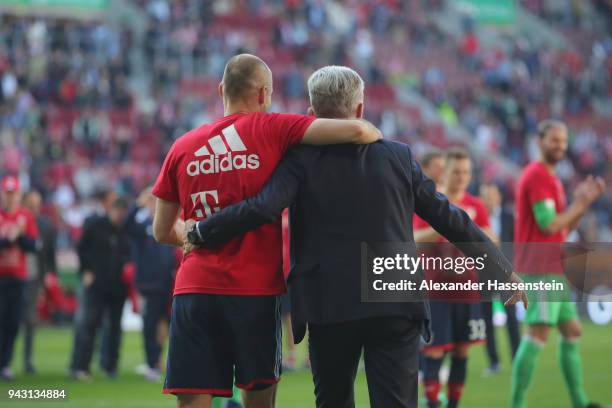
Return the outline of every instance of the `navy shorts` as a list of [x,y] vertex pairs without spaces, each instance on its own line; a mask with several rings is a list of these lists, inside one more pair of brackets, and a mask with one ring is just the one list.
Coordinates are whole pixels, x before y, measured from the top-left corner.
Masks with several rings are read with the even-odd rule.
[[248,390],[261,390],[279,381],[281,372],[282,353],[280,306],[279,296],[245,296],[202,294],[182,294],[174,296],[171,316],[166,378],[163,392],[175,394],[193,393],[198,394],[210,394],[216,396],[231,396],[234,379],[237,387]]
[[480,343],[484,342],[486,337],[485,330],[485,322],[482,316],[480,303],[455,303],[443,301],[433,301],[430,303],[431,313],[431,342],[423,347],[424,351],[440,349],[445,350],[451,350],[459,345]]

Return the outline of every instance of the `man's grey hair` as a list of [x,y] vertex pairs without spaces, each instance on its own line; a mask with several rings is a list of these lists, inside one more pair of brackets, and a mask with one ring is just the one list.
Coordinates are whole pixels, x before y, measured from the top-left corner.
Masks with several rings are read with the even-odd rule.
[[308,80],[308,87],[310,102],[315,114],[319,117],[328,118],[346,118],[354,114],[359,103],[363,102],[364,90],[364,82],[357,72],[350,68],[343,66],[326,66],[319,69],[312,74]]

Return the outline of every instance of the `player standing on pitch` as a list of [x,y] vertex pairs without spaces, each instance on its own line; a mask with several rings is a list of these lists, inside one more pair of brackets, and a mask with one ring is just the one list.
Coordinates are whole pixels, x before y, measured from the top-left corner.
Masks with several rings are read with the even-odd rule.
[[[281,350],[280,294],[286,291],[282,268],[282,243],[280,222],[263,226],[232,241],[218,251],[196,249],[186,255],[177,273],[172,311],[165,392],[177,395],[179,407],[210,407],[213,396],[231,396],[233,382],[242,389],[245,408],[273,407],[276,385],[280,378]],[[270,176],[288,148],[296,144],[370,143],[382,138],[381,133],[368,122],[361,120],[318,119],[313,116],[266,113],[271,105],[272,73],[262,60],[252,55],[244,54],[231,58],[226,65],[219,91],[223,99],[225,117],[191,131],[177,140],[168,153],[152,193],[158,198],[153,228],[155,238],[160,242],[182,247],[182,235],[174,226],[181,210],[185,220],[203,220],[226,206],[256,194]]]
[[[514,266],[518,273],[536,275],[531,277],[541,281],[547,273],[558,279],[562,277],[561,252],[553,251],[553,245],[545,253],[529,248],[529,243],[547,243],[561,245],[566,239],[568,232],[574,229],[591,204],[601,196],[605,188],[603,179],[590,176],[578,185],[574,192],[574,202],[567,208],[565,194],[561,181],[555,176],[555,165],[565,158],[568,145],[568,133],[566,125],[560,121],[546,120],[539,124],[538,130],[540,159],[528,165],[523,172],[518,185],[516,199],[515,246]],[[526,320],[528,326],[526,335],[522,339],[514,361],[512,375],[512,408],[522,408],[526,406],[525,395],[531,381],[541,351],[547,340],[551,327],[557,327],[561,335],[559,347],[559,363],[569,391],[574,408],[595,408],[601,405],[589,402],[584,389],[579,344],[582,329],[579,321],[575,304],[568,299],[564,301],[542,298],[543,293],[539,292],[536,297],[532,292],[529,300],[532,305],[527,311]],[[556,267],[550,268],[556,262],[542,262],[542,255],[549,261],[558,254]],[[543,270],[536,265],[545,265]]]
[[[480,296],[477,291],[457,293],[457,299],[449,299],[450,295],[443,295],[430,303],[431,311],[431,319],[432,341],[423,348],[424,358],[423,376],[428,408],[439,408],[439,394],[440,390],[439,373],[446,352],[451,353],[451,364],[448,382],[448,408],[454,408],[458,406],[467,376],[467,361],[470,346],[485,341],[485,322],[481,315]],[[490,227],[488,211],[481,200],[467,192],[472,172],[472,164],[468,152],[462,149],[451,149],[446,155],[443,191],[452,203],[464,210],[470,217],[493,241],[497,241]],[[421,218],[414,216],[415,242],[448,242]],[[446,281],[454,277],[438,271],[426,271],[426,275],[434,274],[435,280]],[[472,280],[477,280],[475,271],[468,271]],[[468,278],[462,277],[462,282]],[[460,256],[459,252],[453,255]],[[429,296],[435,297],[436,293]]]
[[23,310],[25,290],[25,283],[27,276],[26,252],[33,252],[37,249],[38,230],[35,220],[31,212],[21,206],[21,192],[19,178],[9,175],[4,177],[0,183],[0,381],[4,380],[9,381],[14,379],[14,375],[10,367]]

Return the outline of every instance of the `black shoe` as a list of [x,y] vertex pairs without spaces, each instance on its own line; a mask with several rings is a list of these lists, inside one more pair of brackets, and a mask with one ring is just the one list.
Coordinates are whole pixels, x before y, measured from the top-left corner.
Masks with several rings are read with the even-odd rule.
[[598,403],[591,402],[584,408],[607,408],[607,406],[602,405]]
[[33,375],[37,373],[37,372],[33,365],[31,364],[27,364],[24,370],[26,374]]

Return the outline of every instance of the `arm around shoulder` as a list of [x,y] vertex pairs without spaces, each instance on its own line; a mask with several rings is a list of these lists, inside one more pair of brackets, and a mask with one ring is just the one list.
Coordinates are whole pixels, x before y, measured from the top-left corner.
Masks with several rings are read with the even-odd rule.
[[311,123],[305,132],[302,141],[303,144],[323,145],[330,144],[340,144],[344,143],[365,144],[372,143],[382,139],[382,134],[376,127],[366,120],[360,119],[334,119],[318,118]]

